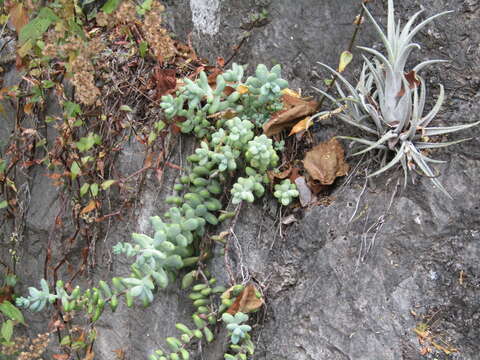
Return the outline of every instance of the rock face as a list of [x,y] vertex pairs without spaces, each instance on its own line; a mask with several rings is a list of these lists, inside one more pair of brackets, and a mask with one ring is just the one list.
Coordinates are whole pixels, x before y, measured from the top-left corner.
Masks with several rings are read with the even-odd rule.
[[[234,253],[234,268],[245,278],[251,277],[263,286],[267,301],[266,309],[258,315],[255,330],[257,345],[255,359],[278,360],[388,360],[447,359],[443,348],[458,349],[448,359],[478,360],[480,329],[480,130],[478,126],[467,133],[448,136],[452,141],[467,136],[473,140],[441,150],[436,154],[448,163],[440,167],[441,181],[454,197],[452,202],[430,185],[429,179],[418,176],[414,184],[396,186],[400,173],[391,172],[366,184],[361,169],[367,165],[355,158],[349,159],[354,176],[336,183],[329,204],[294,213],[298,221],[288,226],[279,225],[278,218],[285,212],[268,200],[244,207],[235,229],[239,247]],[[213,60],[218,56],[228,59],[245,36],[234,61],[252,65],[281,63],[292,88],[300,87],[310,94],[312,86],[321,87],[326,73],[315,63],[319,61],[335,66],[341,53],[348,45],[353,30],[351,24],[359,10],[359,1],[316,0],[278,1],[246,0],[191,0],[181,2],[167,1],[167,21],[175,33],[184,38],[193,31],[194,46],[200,54]],[[416,38],[423,48],[413,56],[448,59],[451,63],[434,66],[423,75],[432,93],[436,94],[437,82],[445,85],[447,97],[437,122],[443,125],[480,121],[480,32],[480,9],[476,1],[431,0],[419,1],[407,0],[395,4],[403,22],[422,7],[428,16],[450,8],[456,12],[429,24]],[[175,322],[187,322],[191,311],[180,290],[172,287],[157,296],[155,303],[146,310],[120,308],[115,315],[103,316],[96,345],[96,358],[103,360],[117,359],[113,350],[124,348],[127,359],[142,359],[163,343],[164,337],[173,335]],[[39,174],[31,180],[29,216],[24,234],[24,252],[17,267],[25,285],[37,283],[44,250],[44,240],[52,230],[50,225],[60,199],[49,186],[47,179]],[[146,228],[144,219],[152,213],[163,213],[163,200],[175,180],[172,172],[167,174],[161,193],[148,179],[140,200],[137,221],[132,223],[115,222],[105,241],[98,243],[96,278],[115,275],[126,271],[128,265],[116,258],[109,264],[110,245],[128,238],[128,233]],[[124,150],[118,161],[123,173],[128,174],[140,168],[142,160],[133,148]],[[315,136],[319,141],[344,131],[345,127],[332,120],[318,128]],[[198,355],[198,359],[220,360],[224,357],[220,335],[215,344]],[[375,45],[378,41],[370,26],[361,29],[358,45]],[[369,5],[380,22],[384,23],[386,4],[377,1]],[[264,6],[270,14],[262,27],[248,27]],[[427,325],[431,336],[420,345],[414,329],[422,323]],[[0,132],[3,141],[14,119],[2,114]],[[31,334],[43,329],[42,318],[32,317]],[[222,260],[214,262],[215,275],[225,277]],[[2,246],[9,238],[5,232]]]

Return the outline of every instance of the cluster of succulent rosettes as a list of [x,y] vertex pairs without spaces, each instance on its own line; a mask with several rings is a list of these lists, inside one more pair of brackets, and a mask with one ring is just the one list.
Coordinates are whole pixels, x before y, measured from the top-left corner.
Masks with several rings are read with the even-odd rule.
[[262,183],[265,179],[265,177],[255,173],[254,169],[246,168],[253,174],[248,177],[239,177],[237,181],[233,186],[231,191],[232,195],[232,204],[238,204],[243,201],[251,203],[255,200],[255,197],[259,198],[264,195],[265,189]]
[[211,115],[227,111],[237,115],[242,120],[247,120],[260,126],[268,119],[272,113],[282,108],[281,91],[287,87],[288,82],[281,78],[281,68],[278,64],[269,71],[264,64],[258,65],[254,76],[249,77],[243,83],[244,68],[234,63],[231,69],[217,76],[214,88],[209,84],[209,80],[204,71],[200,72],[197,80],[193,81],[188,78],[184,80],[185,85],[178,90],[175,97],[171,95],[162,96],[160,105],[168,119],[177,116],[185,117],[185,121],[178,124],[182,132],[187,133],[193,132],[199,139],[214,133],[218,127],[215,122],[210,120]]
[[279,184],[275,185],[274,189],[275,187],[274,195],[282,205],[286,206],[290,204],[294,198],[299,196],[299,193],[295,185],[289,179],[285,179]]
[[251,167],[257,169],[262,172],[265,172],[267,169],[275,167],[278,163],[279,157],[274,149],[272,140],[265,135],[258,136],[248,143],[247,148],[245,155],[246,160],[249,162]]

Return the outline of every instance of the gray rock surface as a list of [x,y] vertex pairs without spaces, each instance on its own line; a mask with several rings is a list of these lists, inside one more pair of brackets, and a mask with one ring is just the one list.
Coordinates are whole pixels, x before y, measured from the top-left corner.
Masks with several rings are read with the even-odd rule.
[[[449,162],[441,168],[441,181],[456,200],[450,201],[432,187],[428,179],[419,177],[405,188],[396,186],[397,172],[376,179],[364,190],[363,170],[357,170],[348,181],[339,181],[330,195],[332,204],[294,212],[298,221],[286,227],[277,220],[292,210],[279,209],[268,199],[243,208],[235,230],[238,240],[232,247],[232,262],[240,279],[252,278],[264,287],[268,306],[256,316],[255,335],[257,350],[255,360],[405,360],[438,359],[473,360],[479,359],[480,317],[480,159],[479,127],[465,134],[451,135],[451,140],[469,136],[472,140],[438,152],[438,157]],[[316,0],[279,1],[247,0],[204,0],[176,1],[168,0],[166,19],[173,31],[183,38],[193,31],[194,46],[202,56],[214,60],[218,55],[228,59],[246,31],[241,28],[265,7],[269,11],[268,24],[253,28],[233,61],[252,65],[281,63],[292,88],[300,87],[313,94],[310,85],[320,87],[326,74],[315,62],[320,61],[334,66],[350,39],[353,20],[359,9],[359,1]],[[424,76],[435,95],[439,81],[446,86],[447,99],[437,122],[444,124],[478,122],[480,111],[480,8],[474,0],[407,0],[396,4],[403,21],[423,7],[427,16],[450,8],[456,12],[431,24],[416,38],[424,47],[414,56],[450,59],[449,64],[432,67]],[[142,359],[163,343],[165,337],[175,334],[174,323],[188,321],[191,311],[184,293],[173,286],[160,294],[150,308],[131,310],[121,306],[115,315],[106,314],[98,325],[99,334],[95,350],[97,360],[117,359],[113,349],[125,349],[126,359]],[[46,239],[52,238],[60,246],[62,234],[52,234],[52,220],[58,212],[60,197],[42,174],[33,173],[29,186],[30,201],[21,242],[23,252],[17,268],[24,287],[37,283],[43,264]],[[162,200],[170,193],[177,171],[168,170],[161,190],[151,178],[138,196],[134,219],[128,222],[115,221],[97,242],[96,267],[92,280],[126,273],[128,264],[124,259],[111,256],[111,245],[127,240],[130,232],[148,229],[147,216],[161,213],[166,209]],[[441,344],[441,339],[459,351],[448,357],[440,351],[423,356],[414,329],[421,322],[427,322]],[[133,145],[124,149],[118,159],[118,169],[124,176],[141,168],[143,159]],[[332,119],[314,133],[318,142],[347,129]],[[216,342],[199,355],[198,359],[219,360],[223,358],[223,339],[220,334]],[[15,118],[9,111],[0,115],[0,141],[7,142]],[[378,39],[367,25],[361,32],[358,43],[364,45],[378,44]],[[30,334],[45,330],[45,317],[30,315]],[[371,3],[374,14],[384,23],[386,2]],[[223,262],[221,258],[213,263],[218,278],[225,278]],[[2,249],[6,249],[10,234],[7,225],[3,225]],[[191,143],[176,154],[178,162],[192,147]],[[17,73],[12,69],[3,79],[14,79]],[[80,249],[72,249],[72,256],[78,256]],[[350,158],[352,169],[359,160]],[[369,165],[361,162],[359,169]]]

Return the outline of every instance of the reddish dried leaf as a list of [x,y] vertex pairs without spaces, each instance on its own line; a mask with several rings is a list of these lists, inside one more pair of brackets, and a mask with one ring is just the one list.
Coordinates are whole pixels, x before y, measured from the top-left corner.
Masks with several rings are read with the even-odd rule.
[[62,174],[58,173],[53,173],[51,174],[44,174],[44,176],[46,176],[50,178],[50,179],[57,180],[61,178],[62,176]]
[[23,110],[25,114],[30,115],[34,112],[33,111],[34,103],[29,103],[25,104],[25,105]]
[[175,69],[162,69],[157,66],[154,71],[154,75],[153,76],[156,82],[156,98],[158,99],[162,96],[174,92],[177,86],[176,71]]
[[299,176],[300,178],[300,171],[301,169],[297,167],[293,167],[295,168],[292,168],[292,171],[289,178],[292,183],[294,183]]
[[222,57],[217,57],[216,62],[218,67],[223,68],[225,65],[225,59]]
[[10,9],[9,14],[9,20],[11,24],[15,29],[18,35],[20,31],[29,21],[28,15],[26,10],[23,6],[22,3],[18,3]]
[[148,153],[146,156],[145,160],[144,161],[144,165],[142,165],[146,168],[150,168],[152,166],[153,162],[153,153]]
[[172,124],[171,127],[172,132],[175,134],[179,134],[181,132],[181,128],[176,124]]
[[165,165],[171,168],[178,170],[182,170],[182,168],[180,166],[170,162],[166,162]]
[[14,292],[13,291],[13,287],[7,285],[1,288],[0,289],[0,304],[5,301],[14,302],[12,296]]
[[257,297],[257,293],[258,291],[253,284],[248,284],[245,288],[237,297],[234,302],[227,311],[229,313],[233,315],[239,312],[246,313],[254,311],[260,308],[264,303],[263,297]]
[[92,211],[98,207],[99,206],[99,202],[92,199],[87,205],[86,207],[81,210],[80,215],[82,215]]
[[226,96],[228,96],[232,94],[232,93],[236,91],[235,90],[234,88],[230,86],[226,86],[223,92]]
[[273,181],[275,179],[280,179],[282,180],[287,178],[288,177],[289,177],[292,172],[292,168],[290,166],[289,168],[285,170],[280,172],[268,171],[267,174],[269,178]]
[[325,142],[321,143],[308,152],[307,153],[304,159],[304,166],[311,178],[318,181],[323,185],[331,185],[337,177],[346,175],[349,169],[349,167],[344,158],[344,150],[338,139],[333,138]]
[[69,355],[67,354],[54,354],[52,355],[53,359],[58,360],[67,360],[69,359]]
[[214,85],[216,85],[216,79],[218,76],[219,75],[223,73],[223,72],[224,71],[217,67],[209,67],[205,69],[210,71],[210,73],[208,76],[208,81],[209,85],[215,87]]
[[416,73],[414,70],[412,70],[404,75],[409,85],[410,89],[417,88],[421,83],[419,79],[417,78]]

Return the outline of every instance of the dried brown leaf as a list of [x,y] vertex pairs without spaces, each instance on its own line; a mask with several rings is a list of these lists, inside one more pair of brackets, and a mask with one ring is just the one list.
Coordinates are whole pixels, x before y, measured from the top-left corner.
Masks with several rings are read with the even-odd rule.
[[349,167],[344,158],[344,150],[338,139],[333,138],[316,146],[305,155],[304,162],[304,166],[311,178],[318,181],[323,185],[331,185],[337,177],[346,175],[349,169]]
[[237,297],[234,302],[227,311],[229,313],[233,315],[239,312],[246,313],[254,311],[260,308],[264,303],[263,297],[257,295],[259,292],[253,284],[248,284],[245,288]]
[[293,127],[297,119],[311,115],[317,111],[318,104],[316,101],[306,100],[285,94],[282,97],[284,104],[284,110],[276,113],[263,127],[264,133],[268,136],[276,135],[285,129]]

